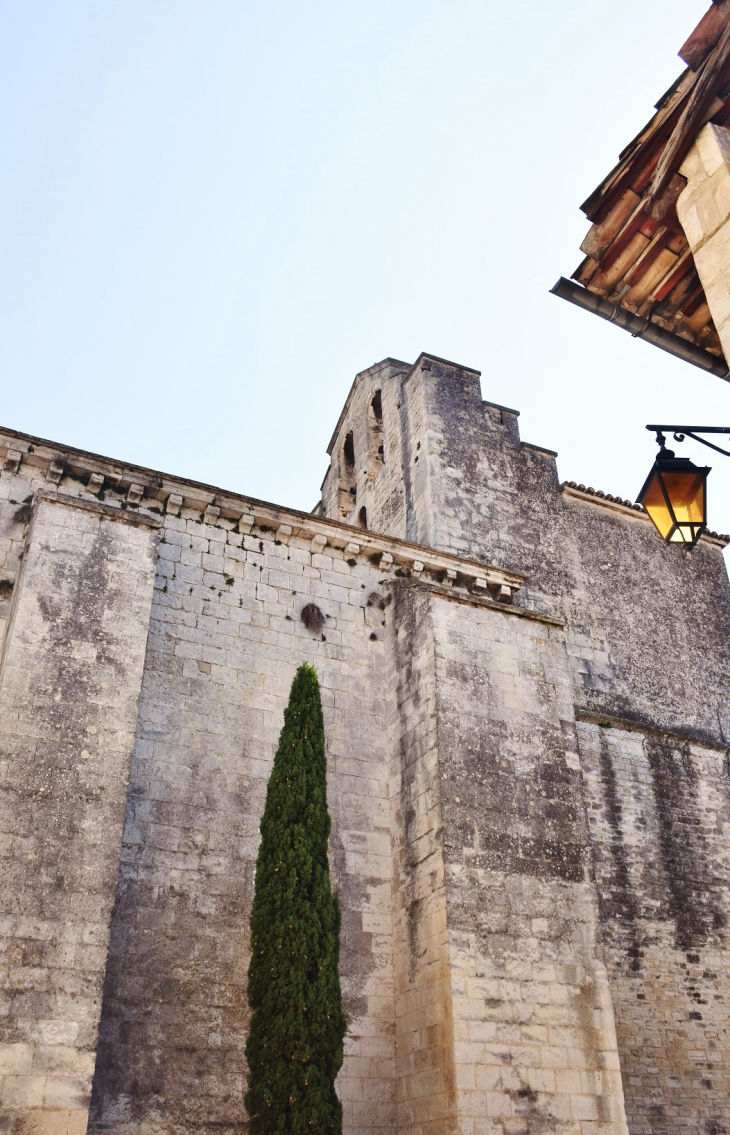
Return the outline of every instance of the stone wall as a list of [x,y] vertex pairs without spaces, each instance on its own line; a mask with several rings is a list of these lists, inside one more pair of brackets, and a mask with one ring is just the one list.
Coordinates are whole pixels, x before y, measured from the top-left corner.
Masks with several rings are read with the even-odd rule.
[[605,957],[610,970],[622,1063],[627,1114],[632,1130],[673,1133],[695,1130],[717,1133],[727,1130],[730,1113],[730,956],[727,928],[730,905],[730,814],[728,758],[726,748],[692,745],[681,738],[580,723],[579,735],[601,907]]
[[480,1133],[500,1129],[622,1131],[625,1127],[617,1047],[606,972],[601,958],[598,915],[575,732],[569,664],[563,628],[553,623],[435,599],[434,629],[448,918],[452,961],[452,989],[458,1114],[464,1129]]
[[2,1129],[64,1135],[83,1135],[86,1125],[122,829],[126,810],[128,770],[135,730],[154,573],[154,534],[159,522],[69,498],[37,494],[30,522],[7,497],[1,502],[5,525],[15,538],[28,528],[21,561],[8,535],[6,564],[19,565],[0,672],[1,834],[0,938],[4,970],[0,1043]]
[[[527,580],[514,599],[518,605],[565,619],[576,703],[582,709],[629,718],[675,730],[689,729],[714,741],[730,735],[730,711],[725,693],[730,675],[730,598],[721,542],[704,536],[692,554],[662,544],[646,514],[613,499],[559,485],[554,452],[520,442],[516,412],[481,400],[478,372],[423,355],[408,372],[391,376],[389,399],[399,405],[402,463],[404,502],[398,521],[389,517],[390,532],[457,555],[462,554],[519,574]],[[366,395],[374,381],[368,371],[352,393],[338,427],[340,438],[364,419]],[[378,531],[382,517],[373,503],[373,527]]]
[[[407,508],[408,487],[403,478],[403,447],[401,382],[409,368],[407,364],[389,359],[357,375],[329,447],[331,462],[322,486],[322,510],[324,515],[356,525],[361,509],[365,508],[368,528],[387,535],[393,535],[418,542],[413,531],[404,526],[402,519]],[[380,459],[373,445],[372,418],[372,402],[378,391],[381,396],[382,423],[381,427],[383,452]],[[354,454],[354,472],[348,476],[344,451],[347,434],[351,434]],[[341,508],[341,501],[349,499],[349,508]]]
[[[248,928],[260,815],[289,690],[296,668],[305,660],[316,666],[321,686],[326,727],[332,860],[342,906],[341,974],[349,1025],[346,1060],[340,1082],[348,1132],[392,1130],[395,1097],[390,886],[389,756],[384,733],[387,684],[383,674],[386,613],[380,607],[379,572],[366,560],[346,562],[343,545],[325,551],[297,538],[276,539],[268,527],[241,534],[232,523],[212,525],[184,508],[180,517],[166,517],[151,622],[108,971],[92,1116],[100,1128],[138,1131],[141,1122],[173,1123],[175,1131],[241,1131],[245,1067],[243,1052],[248,1019],[245,990],[248,959]],[[299,617],[303,606],[318,603],[326,618],[323,634],[310,634]]]
[[[561,696],[552,693],[540,702],[528,746],[547,729],[557,703],[572,706],[561,718],[565,729],[576,711],[586,729],[610,726],[643,730],[654,760],[652,785],[663,768],[662,785],[674,784],[669,770],[675,745],[703,744],[724,755],[730,730],[728,703],[730,604],[721,541],[705,536],[691,555],[662,545],[646,516],[627,503],[586,488],[560,485],[552,452],[520,442],[516,412],[482,401],[477,372],[422,355],[413,367],[390,378],[400,413],[404,499],[399,525],[388,517],[394,536],[409,532],[443,550],[463,552],[523,575],[527,583],[513,596],[515,606],[564,619],[567,659]],[[598,931],[591,927],[591,902],[575,879],[559,882],[578,905],[568,924],[584,928],[583,948],[597,935],[595,974],[600,976],[602,952],[618,1014],[618,1034],[625,1074],[629,1074],[632,1130],[662,1132],[671,1128],[669,1116],[681,1096],[684,1124],[722,1124],[722,1109],[695,1090],[698,1063],[712,1061],[687,1030],[687,1006],[657,994],[657,975],[695,964],[660,949],[653,954],[653,969],[631,969],[631,994],[627,1002],[624,969],[633,942],[616,952],[604,886],[606,846],[593,836],[577,839],[576,850],[594,860],[602,918]],[[518,800],[544,801],[547,838],[542,845],[547,858],[565,856],[567,833],[583,814],[582,776],[551,761],[520,778],[510,753],[503,780],[495,753],[506,744],[500,731],[476,746],[466,700],[454,715],[458,746],[449,741],[445,752],[472,751],[471,765],[461,764],[454,777],[461,801],[469,798],[472,827],[489,832],[488,855],[509,855],[532,835]],[[713,964],[706,968],[721,985],[726,964],[724,922],[730,912],[726,890],[727,830],[717,798],[709,817],[695,813],[692,795],[726,790],[706,762],[684,788],[661,796],[664,842],[701,827],[691,862],[704,864],[698,876],[685,855],[677,860],[667,849],[665,873],[671,880],[679,862],[686,881],[677,885],[686,897],[695,885],[703,895],[687,908],[694,912],[713,894]],[[507,871],[495,893],[495,922],[508,919],[509,896],[527,889],[529,910],[564,908],[566,899],[552,894],[544,909],[540,892],[547,884],[520,877],[514,885]],[[504,682],[510,710],[507,748],[530,699],[514,655],[498,679],[484,669],[484,690]],[[624,761],[615,768],[609,815],[635,793],[634,774]],[[469,684],[467,664],[450,687],[444,672],[438,669],[437,696],[443,708],[449,688],[477,704],[479,687]],[[487,918],[474,896],[482,892],[482,876],[465,871],[466,918]],[[348,431],[364,409],[356,384],[338,429]],[[710,1041],[717,1046],[727,1021],[723,991],[719,991]],[[665,1016],[637,1036],[634,1025],[643,1005],[647,1022],[657,1005],[667,1006]],[[473,777],[478,751],[490,768],[481,800]],[[596,806],[589,750],[585,751],[590,816]],[[554,776],[544,798],[535,792],[537,769]],[[476,837],[464,827],[456,843],[476,856]],[[643,900],[658,887],[641,878],[634,887]],[[446,888],[450,919],[462,910],[456,895]],[[487,937],[505,952],[513,948],[510,937]],[[597,1004],[606,1002],[598,977],[591,974]],[[547,865],[530,864],[538,881]],[[652,1032],[674,1037],[653,1045]],[[475,646],[483,651],[489,636],[483,631]],[[563,742],[575,762],[575,739]],[[643,1086],[637,1091],[634,1069],[640,1066]],[[513,1100],[503,1104],[516,1123]],[[447,880],[453,870],[447,845]],[[472,658],[461,641],[458,655]],[[381,523],[376,507],[372,509],[373,524]],[[727,1088],[721,1078],[718,1099]],[[573,1007],[581,1001],[573,988]]]
[[730,274],[728,269],[730,244],[730,134],[726,127],[708,123],[699,131],[679,171],[688,181],[677,202],[677,213],[688,242],[726,358],[730,356]]
[[394,967],[397,1053],[398,1131],[414,1135],[435,1135],[456,1129],[457,1113],[450,959],[445,883],[438,710],[431,594],[404,584],[395,585],[393,613],[397,714],[393,750],[392,806],[395,962]]
[[[33,802],[26,828],[48,816],[45,860],[63,828],[80,871],[92,846],[96,953],[74,952],[77,1017],[55,1016],[79,1025],[77,1094],[52,1132],[81,1135],[92,1065],[91,1129],[126,1135],[238,1135],[246,1130],[244,1107],[248,925],[261,810],[292,677],[303,660],[316,666],[323,694],[332,828],[331,860],[343,910],[341,970],[349,1026],[340,1085],[347,1135],[623,1135],[625,1092],[632,1131],[661,1135],[683,1125],[720,1135],[727,1082],[698,1065],[723,1066],[727,842],[725,750],[730,603],[720,541],[704,538],[691,557],[661,544],[646,517],[626,504],[558,483],[553,453],[519,441],[516,412],[482,401],[477,372],[422,355],[413,368],[391,359],[358,375],[334,434],[322,503],[312,516],[20,435],[0,432],[0,584],[0,617],[10,618],[0,699],[24,698],[27,730],[53,712],[51,738],[69,767],[95,767],[73,747],[102,727],[100,706],[114,705],[120,738],[105,738],[104,832],[78,822],[80,795]],[[21,1099],[19,1076],[33,1077],[48,1044],[33,1025],[26,1035],[10,1029],[0,1107],[24,1133],[36,1106]],[[42,611],[52,632],[74,642],[73,619],[107,636],[122,682],[112,690],[86,646],[60,652],[19,633]],[[16,513],[26,499],[34,517],[69,516],[77,545],[52,526],[43,555],[68,558],[59,594],[35,546]],[[63,929],[54,926],[50,949],[28,947],[26,968],[28,1020],[41,1019]],[[31,866],[12,811],[3,828],[21,883],[7,899],[52,886],[59,873]],[[62,665],[70,683],[68,706],[48,707],[46,666]],[[311,602],[326,616],[322,633],[306,630],[300,612]],[[9,922],[11,976],[22,925]],[[94,1055],[102,975],[104,983],[98,1046]]]

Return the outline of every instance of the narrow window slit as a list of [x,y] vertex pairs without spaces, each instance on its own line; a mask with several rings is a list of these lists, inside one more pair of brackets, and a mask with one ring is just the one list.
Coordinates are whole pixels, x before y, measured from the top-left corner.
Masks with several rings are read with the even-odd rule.
[[357,480],[355,464],[354,435],[350,430],[346,435],[342,447],[340,457],[339,501],[340,519],[347,520],[356,502],[357,488]]

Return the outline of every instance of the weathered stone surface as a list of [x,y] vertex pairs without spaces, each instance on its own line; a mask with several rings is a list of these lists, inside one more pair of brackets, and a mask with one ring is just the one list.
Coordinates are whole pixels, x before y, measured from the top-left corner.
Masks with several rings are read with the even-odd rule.
[[[151,622],[107,979],[93,1113],[99,1124],[141,1122],[161,1115],[179,1130],[242,1129],[248,925],[260,814],[292,677],[303,659],[316,665],[322,690],[326,725],[333,866],[342,899],[342,982],[350,1024],[341,1090],[350,1131],[390,1129],[395,1102],[390,884],[389,755],[382,725],[387,715],[383,636],[387,631],[376,569],[366,561],[350,567],[343,546],[313,553],[300,539],[278,544],[271,531],[245,537],[205,524],[184,508],[181,518],[167,518]],[[306,603],[317,603],[325,615],[324,631],[313,635],[300,620]]]
[[679,171],[688,181],[677,202],[677,213],[688,241],[725,356],[730,356],[730,132],[724,128],[708,122],[699,133]]
[[0,1094],[4,1130],[71,1133],[86,1129],[111,913],[116,884],[130,760],[135,731],[154,574],[153,538],[157,523],[71,498],[36,494],[4,645],[0,683],[0,727],[3,873],[0,891],[0,928],[5,976],[0,1034]]
[[[616,1000],[619,1045],[632,1130],[664,1132],[701,1122],[718,1131],[726,1121],[728,1094],[724,1077],[695,1088],[707,1059],[716,1067],[727,1027],[727,948],[724,927],[729,910],[724,778],[710,778],[722,791],[709,815],[693,810],[691,793],[706,793],[707,768],[679,787],[667,753],[690,742],[724,746],[728,731],[728,584],[719,548],[703,540],[690,558],[662,545],[645,516],[596,497],[561,490],[551,453],[520,443],[516,412],[482,402],[477,373],[425,356],[411,368],[396,369],[391,362],[359,375],[332,445],[333,463],[322,493],[326,512],[331,510],[343,436],[353,431],[357,469],[365,469],[356,429],[377,386],[384,406],[385,464],[374,480],[364,476],[357,489],[373,527],[497,564],[528,578],[513,603],[564,618],[565,631],[544,631],[562,638],[559,685],[548,683],[543,660],[527,671],[541,680],[525,682],[519,650],[508,646],[490,656],[490,637],[481,630],[470,652],[467,635],[459,635],[450,668],[437,668],[435,717],[448,731],[444,750],[458,765],[441,785],[454,784],[442,816],[448,926],[466,930],[464,965],[502,976],[501,967],[534,963],[550,976],[550,995],[572,1021],[571,1048],[547,1044],[552,1029],[512,982],[506,999],[492,986],[494,1005],[478,1019],[493,1042],[504,1012],[516,1041],[521,1014],[538,1013],[530,1026],[563,1066],[560,1074],[537,1059],[536,1081],[556,1095],[580,1083],[602,1088],[591,1104],[580,1100],[574,1110],[538,1096],[513,1098],[516,1073],[482,1074],[481,1089],[489,1092],[484,1128],[538,1122],[621,1123],[621,1103],[608,993]],[[605,889],[605,845],[590,834],[583,809],[600,807],[583,783],[575,735],[575,713],[586,722],[627,725],[650,762],[662,820],[665,941],[712,926],[713,974],[715,1012],[706,1045],[687,1028],[687,1005],[656,990],[687,959],[660,949],[652,955],[652,972],[631,973],[630,995],[624,977],[627,948],[616,950]],[[576,1022],[588,1002],[609,1032],[587,1034],[579,1050]],[[517,894],[540,932],[515,936],[510,902]],[[616,771],[611,810],[620,809],[626,792],[633,792],[633,776],[624,764]],[[642,879],[636,881],[632,903],[649,898]],[[402,507],[392,508],[399,476],[402,482]],[[470,1091],[477,1073],[458,1069]],[[462,1002],[455,994],[448,1004],[453,1018]],[[439,624],[434,625],[434,650],[439,653]],[[542,1120],[529,1115],[535,1105],[543,1108]],[[506,706],[494,717],[494,696]],[[493,871],[498,884],[486,891]]]
[[626,1129],[617,1048],[606,969],[602,961],[586,819],[581,800],[581,771],[576,746],[569,665],[562,628],[436,600],[434,627],[449,932],[459,1120],[475,1124],[499,1117],[509,1126],[565,1127],[582,1120],[600,1123],[613,1132]]
[[730,1094],[727,925],[729,888],[726,835],[730,827],[727,751],[690,744],[679,739],[579,723],[579,732],[600,899],[605,954],[611,975],[629,1121],[633,1130],[679,1132],[702,1123],[703,1129],[719,1131],[726,1127]]
[[[303,660],[315,664],[324,695],[333,868],[343,910],[341,969],[349,1026],[340,1087],[347,1135],[623,1135],[624,1130],[656,1135],[697,1127],[718,1135],[726,1124],[728,835],[726,758],[729,598],[721,546],[704,538],[690,558],[662,545],[643,514],[559,485],[552,453],[520,442],[515,411],[482,402],[477,372],[423,355],[413,367],[391,359],[358,375],[336,429],[320,508],[310,516],[28,438],[0,433],[0,452],[17,452],[0,479],[0,616],[10,619],[8,662],[17,646],[28,658],[5,672],[0,698],[19,699],[42,710],[32,725],[74,754],[89,721],[104,720],[87,645],[72,649],[71,706],[49,717],[46,670],[55,656],[48,639],[17,638],[21,611],[30,628],[39,604],[57,602],[51,579],[31,572],[19,502],[43,488],[43,509],[82,516],[83,556],[61,527],[46,542],[55,555],[72,559],[61,591],[94,560],[87,522],[134,534],[121,583],[151,563],[152,525],[161,525],[151,608],[128,598],[129,665],[114,713],[116,749],[105,774],[103,829],[71,825],[62,795],[32,806],[22,840],[10,820],[7,842],[22,889],[54,890],[50,847],[74,836],[74,869],[92,882],[72,917],[49,896],[50,925],[38,917],[19,964],[14,923],[7,957],[27,986],[12,993],[33,1029],[8,1031],[0,1071],[16,1130],[73,1131],[83,1121],[92,1066],[91,1129],[123,1135],[232,1135],[247,1130],[244,1108],[248,916],[264,794],[292,677]],[[110,619],[120,651],[118,551],[103,560],[109,578],[49,620],[60,635],[71,618]],[[75,984],[55,988],[60,928],[83,917],[97,928],[85,941],[67,940]],[[21,858],[41,841],[43,872]],[[322,626],[301,618],[306,606],[321,611]]]
[[[692,730],[711,739],[730,735],[730,708],[725,694],[729,673],[730,606],[726,571],[720,549],[703,539],[690,556],[662,544],[646,515],[617,509],[595,497],[582,499],[560,490],[553,453],[520,442],[516,412],[482,402],[478,372],[423,355],[413,367],[395,371],[390,362],[359,375],[332,443],[332,465],[322,488],[325,513],[332,515],[341,439],[361,421],[375,389],[382,389],[386,463],[374,482],[363,482],[357,499],[365,501],[373,529],[477,559],[527,577],[514,602],[565,619],[576,705],[585,710],[628,717],[667,729]],[[390,484],[402,486],[402,508],[390,509]],[[355,446],[357,469],[365,468],[365,453]],[[687,689],[686,675],[692,675],[692,689]]]
[[395,1005],[397,1049],[398,1131],[431,1135],[457,1128],[456,1076],[451,988],[451,963],[447,913],[435,652],[432,598],[417,585],[406,587],[396,580],[393,612],[396,684],[396,710],[392,791],[394,862]]

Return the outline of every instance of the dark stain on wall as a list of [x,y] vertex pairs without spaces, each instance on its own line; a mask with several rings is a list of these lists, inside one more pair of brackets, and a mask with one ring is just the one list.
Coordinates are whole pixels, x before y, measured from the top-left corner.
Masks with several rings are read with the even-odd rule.
[[723,1131],[729,1084],[724,915],[728,891],[727,868],[716,842],[730,819],[726,779],[710,772],[717,762],[716,751],[700,755],[679,738],[614,730],[594,725],[581,725],[581,750],[588,806],[592,817],[592,838],[604,953],[612,992],[629,1130],[657,1135],[677,1135],[688,1128]]
[[[486,723],[466,717],[458,710],[465,691],[471,691],[474,702],[489,698],[489,673],[474,667],[470,661],[451,661],[440,684],[443,711],[440,717],[441,748],[448,756],[443,765],[449,775],[444,798],[444,819],[447,835],[445,849],[446,862],[461,861],[463,847],[473,844],[475,825],[478,832],[478,850],[469,858],[470,865],[539,878],[581,882],[586,876],[589,858],[582,816],[578,775],[567,767],[561,736],[549,726],[537,728],[529,742],[535,751],[533,766],[528,770],[511,758],[509,730],[498,719]],[[457,691],[456,703],[450,708],[448,704],[449,690]]]
[[643,953],[638,922],[638,903],[632,887],[629,869],[629,859],[624,842],[622,826],[623,807],[620,801],[620,788],[610,755],[606,733],[601,729],[599,740],[599,765],[605,804],[605,814],[610,830],[610,849],[611,857],[610,874],[599,889],[599,904],[602,922],[607,928],[614,919],[622,925],[622,935],[629,939],[625,947],[630,969],[636,972],[640,970]]
[[716,892],[718,883],[711,865],[714,851],[710,846],[704,827],[701,801],[698,796],[698,779],[687,744],[678,744],[668,740],[650,737],[646,739],[645,746],[652,776],[660,851],[666,889],[665,915],[675,921],[675,940],[679,950],[689,950],[704,945],[713,934],[726,926],[726,915]]

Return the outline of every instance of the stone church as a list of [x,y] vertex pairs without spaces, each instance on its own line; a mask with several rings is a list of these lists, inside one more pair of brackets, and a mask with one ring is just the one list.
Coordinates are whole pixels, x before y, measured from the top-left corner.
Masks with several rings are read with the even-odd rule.
[[[332,869],[342,904],[341,975],[349,1024],[339,1089],[346,1135],[682,1135],[726,1135],[730,1127],[730,703],[730,590],[722,552],[729,539],[706,531],[692,552],[662,542],[642,506],[558,478],[554,452],[519,438],[518,411],[483,400],[479,371],[424,353],[412,364],[389,358],[357,375],[333,434],[320,504],[308,514],[16,432],[0,429],[0,686],[2,1015],[0,1019],[0,1133],[10,1135],[243,1135],[248,931],[260,815],[291,680],[301,662],[314,664],[322,687],[326,728]],[[725,92],[730,12],[722,0],[687,73],[671,122],[652,136],[653,175],[683,129],[657,196],[646,190],[646,151],[605,190],[594,226],[606,225],[618,193],[634,193],[642,214],[614,214],[574,287],[597,314],[606,302],[630,330],[632,318],[691,361],[722,374],[729,346],[717,248],[730,207],[730,135],[706,113]],[[620,271],[658,293],[674,278],[662,301],[630,295]],[[301,619],[307,604],[320,609],[322,626]],[[699,100],[704,109],[688,126],[685,111]]]

